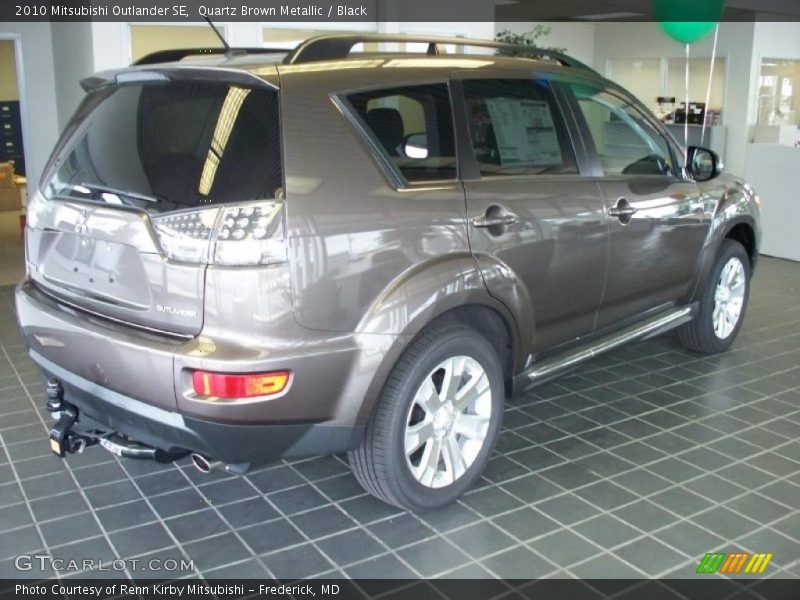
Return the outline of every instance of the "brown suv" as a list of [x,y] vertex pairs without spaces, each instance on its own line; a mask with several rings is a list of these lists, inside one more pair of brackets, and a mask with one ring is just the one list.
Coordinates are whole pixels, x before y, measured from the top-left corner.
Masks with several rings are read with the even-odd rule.
[[[702,148],[683,149],[634,97],[583,65],[556,52],[530,50],[527,59],[488,54],[504,45],[475,40],[336,35],[311,39],[289,53],[277,50],[175,51],[151,55],[129,69],[99,74],[82,82],[88,94],[66,129],[27,212],[27,280],[16,291],[17,312],[25,341],[48,380],[48,408],[58,418],[49,438],[59,456],[98,443],[117,455],[170,460],[190,452],[201,471],[220,464],[235,472],[282,457],[347,451],[357,480],[374,495],[398,506],[423,509],[449,503],[473,484],[485,467],[501,424],[504,398],[609,349],[675,328],[683,344],[702,353],[729,348],[742,324],[759,238],[757,199],[748,185],[718,172],[716,155]],[[427,53],[350,54],[359,42],[426,43]],[[443,44],[482,46],[484,54],[442,54]]]

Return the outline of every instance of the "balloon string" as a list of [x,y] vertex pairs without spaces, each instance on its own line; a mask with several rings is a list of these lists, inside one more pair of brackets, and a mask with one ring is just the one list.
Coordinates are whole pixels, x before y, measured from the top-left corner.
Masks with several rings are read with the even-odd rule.
[[714,71],[719,29],[719,24],[716,25],[713,43],[708,84],[705,102],[705,111],[701,133],[701,140],[700,145],[704,147],[706,130],[708,122],[709,109],[712,83]]
[[689,88],[690,58],[690,47],[688,43],[685,46],[686,63],[685,68],[685,109],[684,132],[684,141],[685,157],[684,164],[687,169],[688,167],[689,128],[689,102],[690,92]]

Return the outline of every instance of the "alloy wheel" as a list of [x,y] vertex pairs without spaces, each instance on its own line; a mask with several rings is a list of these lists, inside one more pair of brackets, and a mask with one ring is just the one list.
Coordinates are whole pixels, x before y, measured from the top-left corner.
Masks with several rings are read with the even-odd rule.
[[738,257],[731,257],[725,264],[720,274],[714,294],[714,308],[712,317],[714,332],[719,339],[726,339],[732,334],[740,319],[744,305],[746,278],[744,266]]
[[488,376],[479,362],[469,356],[456,356],[444,360],[428,374],[417,389],[407,415],[404,442],[404,450],[408,466],[415,479],[425,487],[440,488],[451,484],[461,477],[473,463],[485,444],[489,428],[492,409],[491,390]]

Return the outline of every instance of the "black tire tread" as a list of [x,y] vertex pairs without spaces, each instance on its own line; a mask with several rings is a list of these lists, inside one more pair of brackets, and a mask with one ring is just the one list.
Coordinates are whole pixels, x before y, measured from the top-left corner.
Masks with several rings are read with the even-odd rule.
[[679,343],[684,347],[692,351],[704,354],[715,354],[727,349],[733,341],[744,318],[749,294],[745,294],[745,303],[737,328],[725,342],[721,342],[715,335],[712,328],[708,324],[711,318],[710,311],[713,311],[713,296],[722,263],[727,262],[732,256],[738,256],[745,265],[748,289],[750,276],[749,263],[749,258],[743,245],[732,239],[726,239],[721,246],[716,260],[708,279],[704,284],[700,299],[700,304],[698,313],[692,321],[678,328],[676,332]]
[[395,365],[367,424],[364,438],[359,446],[348,453],[348,459],[355,478],[366,491],[389,504],[403,508],[409,506],[409,499],[400,495],[388,485],[389,461],[389,449],[387,445],[391,437],[390,421],[396,406],[384,400],[398,397],[403,384],[407,379],[415,364],[420,360],[426,349],[445,333],[451,334],[460,329],[473,335],[478,332],[465,325],[446,323],[432,325],[420,332],[401,356]]

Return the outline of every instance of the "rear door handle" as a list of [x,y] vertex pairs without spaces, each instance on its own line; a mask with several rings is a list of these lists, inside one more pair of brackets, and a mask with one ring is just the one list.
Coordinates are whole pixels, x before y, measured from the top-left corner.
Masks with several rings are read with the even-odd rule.
[[507,226],[516,223],[518,218],[515,214],[507,213],[502,215],[490,216],[485,215],[474,217],[471,222],[474,227],[479,228],[485,228]]
[[622,225],[627,225],[631,220],[633,215],[637,212],[637,208],[631,205],[626,198],[622,197],[618,199],[618,200],[615,206],[608,209],[608,216],[618,218]]
[[618,217],[623,216],[630,216],[636,213],[637,209],[631,206],[629,207],[619,207],[610,208],[608,212],[610,216]]

